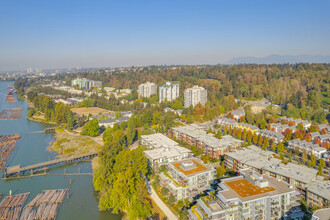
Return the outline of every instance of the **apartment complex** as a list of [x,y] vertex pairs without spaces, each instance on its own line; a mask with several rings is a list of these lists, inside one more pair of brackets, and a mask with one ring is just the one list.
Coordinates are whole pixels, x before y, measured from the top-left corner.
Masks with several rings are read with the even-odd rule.
[[71,85],[72,86],[77,86],[81,89],[85,89],[98,88],[102,88],[102,83],[101,81],[97,81],[91,80],[84,78],[78,78],[74,80],[72,80]]
[[263,175],[250,169],[245,169],[240,171],[241,176],[223,179],[219,185],[221,190],[215,195],[204,196],[197,200],[197,203],[189,212],[191,219],[205,219],[232,220],[255,219],[264,219],[275,220],[288,215],[293,207],[299,206],[298,197],[299,193],[297,192],[288,184],[283,181],[279,181],[276,179],[267,175]]
[[205,106],[205,105],[207,101],[207,91],[205,88],[197,86],[195,86],[191,88],[189,88],[184,91],[184,107],[187,108],[191,106],[193,106],[193,107],[198,104]]
[[324,208],[329,208],[330,198],[330,181],[322,180],[316,180],[308,187],[307,192],[307,203],[311,206],[319,207]]
[[177,161],[188,158],[192,156],[191,150],[179,146],[179,144],[162,134],[156,133],[157,134],[146,135],[142,135],[140,144],[147,147],[149,150],[144,151],[149,163],[151,168],[157,171],[159,166],[165,164],[172,162]]
[[314,155],[317,159],[320,159],[324,157],[323,155],[326,154],[327,150],[326,149],[321,147],[317,144],[313,144],[313,143],[298,139],[295,139],[288,141],[288,148],[290,149],[294,149],[298,150],[302,152],[305,152],[310,155]]
[[149,82],[145,82],[147,83],[141,84],[139,85],[138,90],[138,95],[139,97],[143,97],[150,98],[151,95],[157,94],[157,86],[153,83]]
[[316,180],[317,170],[303,166],[292,163],[283,164],[281,160],[272,157],[272,152],[268,151],[264,151],[259,148],[255,146],[249,146],[249,147],[240,149],[233,152],[225,152],[225,165],[229,168],[238,170],[246,168],[250,168],[262,174],[266,174],[275,178],[286,182],[291,185],[305,197],[307,188],[312,182]]
[[176,127],[170,129],[169,134],[172,138],[179,140],[188,144],[188,145],[195,146],[199,149],[201,149],[204,154],[208,154],[212,158],[218,158],[226,152],[231,150],[240,148],[243,143],[243,141],[236,139],[229,135],[225,135],[220,139],[214,137],[212,133],[207,134],[207,132],[200,126],[196,124],[191,124],[191,125]]
[[162,86],[159,87],[159,102],[170,101],[172,101],[178,98],[179,96],[179,84],[177,83],[166,82],[166,84]]
[[173,194],[177,201],[180,200],[189,199],[201,193],[202,191],[207,190],[207,186],[216,178],[216,170],[209,165],[203,163],[200,159],[196,158],[191,158],[180,161],[168,163],[167,168],[167,173],[160,173],[160,182],[162,186],[168,188],[171,194]]

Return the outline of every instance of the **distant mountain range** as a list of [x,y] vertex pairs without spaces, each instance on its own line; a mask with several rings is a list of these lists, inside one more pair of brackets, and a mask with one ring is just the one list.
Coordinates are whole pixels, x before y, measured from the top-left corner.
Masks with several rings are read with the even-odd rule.
[[223,63],[224,64],[252,64],[250,63],[257,64],[274,64],[291,63],[289,64],[296,63],[330,63],[330,56],[304,55],[295,56],[287,55],[271,55],[269,56],[263,57],[257,58],[259,57],[240,57],[234,58],[228,61]]

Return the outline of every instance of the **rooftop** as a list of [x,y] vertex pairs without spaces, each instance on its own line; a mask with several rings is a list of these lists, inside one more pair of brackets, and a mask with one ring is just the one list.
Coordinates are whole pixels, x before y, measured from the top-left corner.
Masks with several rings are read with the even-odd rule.
[[203,163],[200,159],[196,158],[192,158],[184,160],[177,162],[173,162],[169,164],[173,166],[173,168],[180,172],[186,176],[190,177],[203,172],[213,170],[213,169],[214,168],[209,165]]
[[317,210],[313,213],[313,217],[318,217],[319,220],[326,220],[330,219],[330,208],[326,208],[324,209]]
[[[280,180],[274,178],[267,175],[260,175],[263,180],[268,182],[268,186],[262,188],[258,186],[253,184],[247,179],[243,176],[236,177],[225,179],[221,182],[220,186],[223,190],[218,192],[218,196],[221,200],[225,199],[226,200],[239,199],[244,202],[270,196],[274,196],[279,195],[285,193],[295,193],[295,191],[286,183]],[[248,174],[253,172],[249,169],[242,171],[247,173],[244,174]]]
[[322,180],[316,180],[308,187],[308,191],[309,191],[326,199],[330,201],[330,181]]
[[166,147],[179,146],[179,144],[166,136],[160,133],[156,133],[156,134],[145,135],[141,135],[141,139],[147,140],[146,141],[150,144],[151,144],[153,148]]
[[226,182],[227,185],[236,192],[239,196],[244,197],[245,197],[262,194],[263,193],[265,193],[276,190],[274,188],[268,187],[261,188],[258,186],[252,184],[247,180],[244,178],[242,179],[231,181]]

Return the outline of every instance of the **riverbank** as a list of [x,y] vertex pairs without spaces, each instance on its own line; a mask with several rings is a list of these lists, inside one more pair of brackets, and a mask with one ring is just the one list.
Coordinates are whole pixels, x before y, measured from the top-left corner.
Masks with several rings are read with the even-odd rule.
[[81,154],[95,151],[99,151],[101,147],[98,143],[91,139],[87,137],[74,135],[74,134],[70,135],[70,133],[65,131],[61,128],[58,128],[53,136],[55,140],[50,142],[48,148],[47,146],[47,150],[58,153],[60,157],[64,156]]

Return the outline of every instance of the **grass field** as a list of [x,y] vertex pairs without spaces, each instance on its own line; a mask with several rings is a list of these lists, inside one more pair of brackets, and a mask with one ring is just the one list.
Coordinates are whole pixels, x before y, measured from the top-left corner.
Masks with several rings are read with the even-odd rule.
[[100,113],[111,113],[114,111],[111,111],[97,107],[90,107],[88,108],[84,107],[81,107],[77,108],[72,108],[71,111],[79,116],[85,115],[86,116],[90,115],[88,114],[94,115],[98,115]]
[[54,136],[55,137],[55,141],[50,143],[49,150],[57,152],[61,155],[70,155],[81,154],[99,150],[100,149],[100,145],[99,145],[94,141],[87,137],[73,136],[66,133],[67,132],[57,130],[57,131]]

